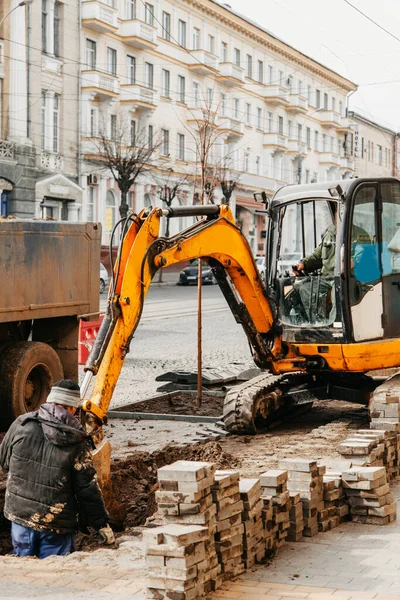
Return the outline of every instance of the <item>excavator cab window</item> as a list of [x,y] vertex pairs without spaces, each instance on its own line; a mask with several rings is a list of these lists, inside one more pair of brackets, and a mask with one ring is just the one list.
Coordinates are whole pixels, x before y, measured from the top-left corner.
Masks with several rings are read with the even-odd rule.
[[[336,203],[321,199],[313,199],[305,201],[290,203],[280,208],[280,238],[278,246],[278,257],[274,285],[278,300],[280,321],[285,325],[297,327],[330,327],[336,319],[336,304],[334,290],[334,271],[336,259]],[[292,267],[304,261],[306,268],[298,273]]]

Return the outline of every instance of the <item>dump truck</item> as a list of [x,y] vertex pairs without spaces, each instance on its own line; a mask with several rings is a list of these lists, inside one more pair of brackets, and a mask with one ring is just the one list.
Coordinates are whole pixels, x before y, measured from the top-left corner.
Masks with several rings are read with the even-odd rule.
[[95,313],[99,310],[99,279],[101,227],[98,223],[74,223],[34,220],[0,219],[0,430],[4,431],[18,415],[34,410],[45,401],[53,383],[63,378],[78,380],[78,336],[80,315]]

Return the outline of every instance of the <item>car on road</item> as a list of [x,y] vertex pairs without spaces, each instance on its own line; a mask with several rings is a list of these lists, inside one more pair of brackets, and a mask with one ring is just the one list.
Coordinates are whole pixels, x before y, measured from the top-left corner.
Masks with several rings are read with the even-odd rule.
[[[198,259],[191,261],[190,265],[185,268],[180,272],[179,276],[178,285],[184,285],[197,284],[198,280],[198,272],[199,268]],[[202,264],[202,284],[209,284],[211,285],[216,283],[215,279],[210,266],[203,261]]]
[[300,252],[295,252],[291,253],[285,253],[280,256],[278,260],[277,270],[278,275],[284,276],[287,272],[292,276],[292,266],[295,265],[301,261],[302,256]]
[[266,269],[266,261],[265,256],[255,256],[255,261],[261,276],[261,278],[265,283]]
[[103,264],[101,262],[100,267],[100,294],[104,293],[108,287],[110,279],[107,271]]

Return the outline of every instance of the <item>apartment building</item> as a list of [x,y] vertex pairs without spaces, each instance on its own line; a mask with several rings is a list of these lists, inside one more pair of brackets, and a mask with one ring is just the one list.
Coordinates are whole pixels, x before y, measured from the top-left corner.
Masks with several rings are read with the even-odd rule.
[[352,132],[348,134],[346,146],[347,150],[347,155],[354,159],[355,176],[359,177],[398,176],[398,167],[399,163],[398,156],[398,133],[385,126],[379,124],[356,112],[349,111],[349,120]]
[[0,20],[5,17],[0,32],[0,178],[1,215],[14,215],[27,218],[38,217],[48,217],[67,220],[77,220],[81,219],[82,189],[79,184],[79,100],[80,92],[79,69],[79,3],[75,0],[35,0],[28,6],[18,6],[18,0],[4,0],[0,5]]

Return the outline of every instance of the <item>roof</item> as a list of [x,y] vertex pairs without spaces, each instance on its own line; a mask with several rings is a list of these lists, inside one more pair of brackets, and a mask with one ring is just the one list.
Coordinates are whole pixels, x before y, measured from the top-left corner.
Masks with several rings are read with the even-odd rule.
[[371,119],[358,112],[354,111],[348,111],[348,117],[366,123],[366,124],[375,128],[386,132],[392,135],[397,135],[399,134],[388,125],[382,124]]

